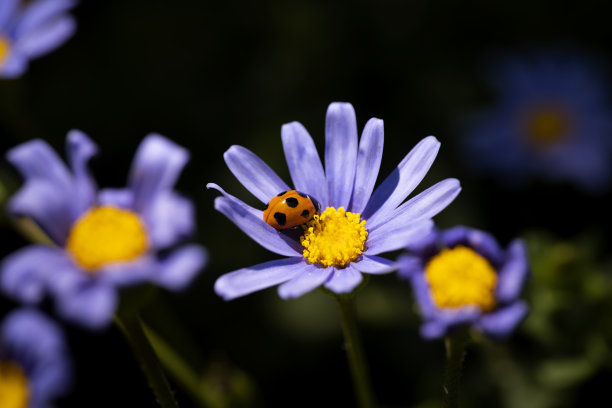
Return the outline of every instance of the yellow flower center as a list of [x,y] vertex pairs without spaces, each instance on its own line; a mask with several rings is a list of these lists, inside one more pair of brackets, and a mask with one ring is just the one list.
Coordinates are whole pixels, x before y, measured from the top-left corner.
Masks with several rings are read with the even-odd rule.
[[138,215],[131,211],[109,206],[101,206],[90,210],[74,223],[67,241],[66,248],[72,255],[74,259],[81,267],[90,272],[109,263],[130,261],[137,258],[147,251],[148,247],[147,232]]
[[10,51],[10,42],[4,37],[0,35],[0,69],[8,56]]
[[0,406],[4,408],[27,408],[28,404],[29,396],[28,382],[22,369],[19,365],[11,362],[6,362],[0,361]]
[[495,270],[487,260],[471,249],[463,246],[458,246],[451,249],[444,249],[426,264],[425,275],[431,289],[431,294],[436,305],[441,308],[457,308],[470,305],[479,307],[483,312],[491,311],[496,305],[494,293],[497,283],[497,275]]
[[303,255],[311,263],[321,264],[326,267],[330,266],[343,267],[354,261],[362,254],[368,233],[365,228],[366,220],[362,221],[358,213],[345,212],[343,207],[336,209],[328,206],[323,213],[314,215],[313,219],[304,226],[304,235],[300,237],[300,242],[304,248]]
[[543,108],[532,112],[527,116],[526,125],[526,131],[529,142],[540,147],[544,147],[558,142],[564,139],[570,126],[567,116],[562,110],[554,108]]

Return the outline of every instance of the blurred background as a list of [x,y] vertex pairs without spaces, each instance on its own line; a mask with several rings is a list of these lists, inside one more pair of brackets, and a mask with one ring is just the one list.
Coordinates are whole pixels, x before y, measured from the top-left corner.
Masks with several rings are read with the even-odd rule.
[[[610,187],[589,191],[567,180],[550,181],[533,176],[518,184],[502,182],[491,173],[474,171],[464,148],[469,134],[464,119],[498,105],[499,97],[490,83],[492,61],[509,55],[518,58],[545,50],[568,51],[595,59],[602,74],[601,91],[610,96],[612,33],[604,2],[459,1],[310,1],[212,2],[197,0],[82,0],[73,12],[79,26],[75,35],[60,49],[35,61],[20,79],[0,81],[0,152],[33,138],[42,138],[63,153],[66,132],[76,127],[89,135],[101,148],[90,166],[100,186],[123,186],[135,149],[147,132],[159,132],[189,149],[192,157],[176,188],[197,204],[198,232],[194,239],[209,249],[212,260],[190,288],[180,294],[157,290],[148,301],[143,317],[166,357],[187,363],[200,380],[197,388],[168,373],[182,407],[355,406],[343,345],[338,312],[333,300],[318,290],[293,301],[282,301],[273,288],[226,303],[213,292],[214,280],[224,273],[275,258],[213,209],[214,191],[206,191],[205,183],[214,182],[252,205],[258,204],[225,167],[222,154],[232,143],[250,148],[289,183],[280,137],[282,123],[301,121],[323,153],[325,112],[330,101],[347,101],[354,105],[360,130],[371,116],[385,119],[385,145],[379,183],[420,139],[433,133],[442,143],[440,154],[417,192],[449,176],[460,179],[463,189],[456,201],[434,219],[441,229],[463,224],[492,232],[503,246],[516,236],[527,239],[534,273],[524,293],[533,310],[514,336],[502,343],[480,339],[468,349],[461,400],[463,406],[538,407],[575,407],[606,398],[612,379],[612,305]],[[427,407],[440,405],[444,354],[443,341],[424,342],[418,335],[419,320],[408,284],[392,274],[371,279],[357,297],[358,315],[377,399],[386,407]],[[56,402],[58,407],[157,406],[121,333],[114,327],[95,334],[63,322],[75,363],[76,379],[73,392]],[[1,220],[2,257],[27,244],[3,213]],[[0,199],[4,202],[21,184],[19,175],[2,158]],[[19,305],[2,296],[0,304],[3,315]],[[42,307],[56,318],[51,303]]]

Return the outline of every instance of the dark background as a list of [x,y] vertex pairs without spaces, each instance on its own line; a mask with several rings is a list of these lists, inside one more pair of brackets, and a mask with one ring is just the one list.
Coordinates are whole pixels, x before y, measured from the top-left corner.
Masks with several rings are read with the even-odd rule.
[[[213,181],[251,204],[257,203],[227,170],[221,154],[233,143],[249,147],[289,182],[280,139],[280,125],[297,119],[308,129],[322,153],[325,110],[333,100],[353,103],[360,130],[371,116],[385,120],[385,148],[380,177],[385,177],[420,139],[433,133],[442,143],[440,154],[419,190],[447,177],[460,178],[463,190],[455,202],[435,219],[440,228],[463,224],[491,231],[504,246],[513,238],[538,231],[547,242],[586,242],[587,261],[577,255],[578,270],[590,261],[597,272],[609,275],[610,193],[586,194],[570,185],[533,182],[518,189],[503,189],[495,180],[467,171],[461,152],[461,135],[455,125],[462,116],[496,101],[484,77],[491,56],[524,53],[547,48],[580,50],[608,61],[612,47],[612,36],[606,2],[460,1],[309,1],[213,2],[194,0],[85,0],[73,11],[79,25],[76,35],[57,51],[35,61],[21,79],[0,81],[0,152],[32,138],[42,138],[63,153],[65,135],[72,127],[82,130],[98,143],[101,153],[90,165],[100,186],[123,186],[134,151],[149,131],[162,134],[191,150],[191,159],[176,188],[195,201],[198,213],[198,241],[208,248],[213,258],[191,288],[179,294],[160,291],[145,311],[145,320],[189,360],[222,397],[245,406],[353,406],[354,401],[344,354],[338,314],[332,299],[317,291],[295,301],[282,301],[272,289],[226,303],[213,293],[214,280],[223,273],[274,258],[213,209],[214,192],[204,186]],[[409,286],[394,275],[373,278],[358,297],[358,312],[376,393],[383,406],[437,406],[443,367],[443,343],[421,341]],[[114,327],[100,333],[90,333],[63,322],[75,361],[76,381],[73,392],[58,402],[59,407],[156,406],[120,332]],[[560,325],[558,345],[550,346],[521,331],[504,344],[469,348],[463,394],[465,406],[522,406],[508,395],[520,393],[517,382],[538,381],[528,368],[513,380],[498,353],[528,367],[534,358],[571,358],[587,349],[569,347],[570,338],[586,331]],[[612,378],[609,348],[603,366],[555,394],[559,401],[529,400],[532,406],[578,406],[603,397]],[[3,256],[26,244],[6,219],[2,220]],[[571,315],[595,334],[605,329],[588,320],[604,310],[585,301],[590,306]],[[14,190],[21,180],[6,162],[2,162],[3,181]],[[181,406],[197,406],[194,398],[173,378]],[[2,298],[4,313],[18,305]],[[579,298],[581,292],[567,283],[571,295]],[[43,306],[53,317],[53,307]]]

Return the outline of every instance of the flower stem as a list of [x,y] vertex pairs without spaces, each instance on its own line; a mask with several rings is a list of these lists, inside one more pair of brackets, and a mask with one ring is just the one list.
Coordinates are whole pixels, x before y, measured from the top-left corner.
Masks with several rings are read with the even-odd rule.
[[165,408],[178,408],[178,404],[175,399],[172,391],[156,355],[143,329],[142,323],[138,315],[134,314],[118,314],[114,320],[123,333],[128,341],[134,354],[140,363],[140,367],[147,378],[149,384],[160,407]]
[[443,407],[448,408],[457,408],[458,405],[462,366],[465,354],[465,348],[470,339],[468,332],[463,330],[445,338],[446,359],[444,385],[443,389],[444,393],[444,402]]
[[371,408],[375,406],[375,401],[365,360],[363,349],[356,322],[354,303],[352,296],[342,295],[334,295],[337,301],[341,312],[341,321],[345,342],[345,347],[356,397],[359,408]]

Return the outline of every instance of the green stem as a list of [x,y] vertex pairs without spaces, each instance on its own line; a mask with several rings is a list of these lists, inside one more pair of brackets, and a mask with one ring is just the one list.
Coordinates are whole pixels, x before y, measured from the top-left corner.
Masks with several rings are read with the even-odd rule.
[[334,295],[337,301],[341,312],[341,321],[345,342],[345,346],[355,393],[359,408],[371,408],[376,405],[364,356],[363,348],[357,327],[353,298],[345,295]]
[[134,354],[140,363],[140,367],[145,375],[159,405],[163,408],[178,408],[178,404],[175,399],[172,391],[156,355],[143,329],[142,323],[137,315],[125,315],[116,315],[115,322],[122,331],[131,347]]
[[444,385],[444,402],[443,406],[446,408],[458,408],[459,393],[461,378],[462,366],[465,354],[465,348],[469,340],[469,334],[465,331],[461,331],[445,338],[446,358]]

